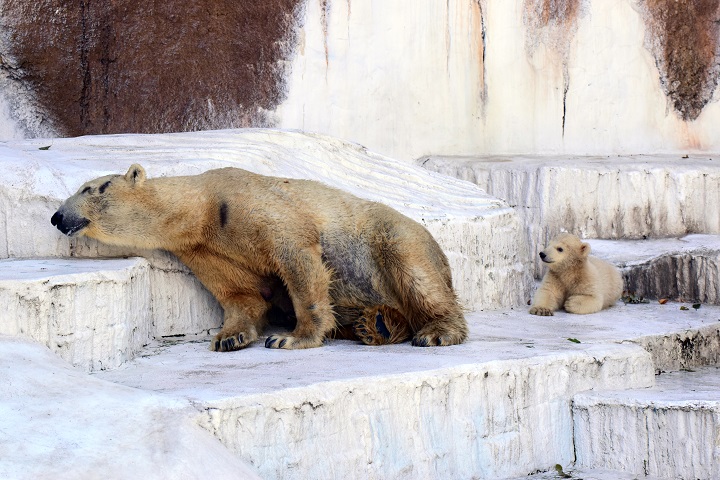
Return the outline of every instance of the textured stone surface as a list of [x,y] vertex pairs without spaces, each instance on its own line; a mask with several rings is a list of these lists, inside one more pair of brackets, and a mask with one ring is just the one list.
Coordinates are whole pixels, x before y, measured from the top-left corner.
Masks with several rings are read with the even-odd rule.
[[689,478],[720,479],[720,450],[717,445],[720,434],[720,370],[716,367],[707,367],[693,372],[686,371],[660,375],[654,388],[644,390],[596,392],[577,395],[573,402],[574,424],[577,464],[587,468],[605,468],[621,470],[639,475],[652,475],[664,478]]
[[675,238],[644,240],[589,240],[593,253],[612,262],[622,268],[626,290],[637,296],[653,299],[668,299],[687,302],[691,304],[720,304],[720,236],[696,234],[676,239]]
[[96,261],[90,260],[0,260],[0,303],[3,307],[0,324],[0,334],[24,336],[44,344],[69,363],[87,370],[92,370],[116,367],[132,358],[150,340],[153,327],[148,264],[142,259]]
[[21,480],[59,478],[77,480],[96,478],[123,479],[139,478],[150,479],[256,479],[260,478],[191,419],[193,410],[187,401],[165,397],[124,387],[91,377],[71,367],[42,346],[22,339],[0,336],[0,444],[3,450],[0,465],[0,478]]
[[172,270],[163,267],[157,255],[154,265],[142,258],[116,259],[0,259],[0,303],[4,308],[0,315],[0,334],[22,336],[40,342],[71,364],[87,371],[115,368],[135,357],[152,339],[170,336],[199,334],[218,329],[222,323],[222,310],[212,297],[186,269]]
[[507,201],[522,217],[535,265],[535,274],[539,277],[542,271],[537,254],[550,238],[565,230],[586,238],[617,239],[680,236],[690,233],[719,234],[720,230],[720,159],[709,156],[693,156],[684,159],[674,156],[646,156],[621,157],[494,157],[426,157],[417,162],[426,168],[473,182],[491,195]]
[[[456,289],[464,305],[472,309],[508,306],[523,302],[532,283],[527,268],[527,249],[519,216],[503,202],[487,195],[475,186],[369,152],[362,147],[327,137],[277,130],[250,129],[179,134],[102,136],[0,143],[0,164],[4,170],[0,182],[0,257],[76,256],[85,257],[148,254],[107,247],[88,240],[68,240],[50,224],[49,219],[59,205],[84,182],[101,175],[125,172],[134,161],[143,164],[150,176],[194,174],[213,168],[235,166],[262,174],[318,180],[368,199],[385,203],[425,225],[448,255]],[[168,274],[178,269],[178,264],[160,260]],[[38,150],[50,144],[49,150]]]

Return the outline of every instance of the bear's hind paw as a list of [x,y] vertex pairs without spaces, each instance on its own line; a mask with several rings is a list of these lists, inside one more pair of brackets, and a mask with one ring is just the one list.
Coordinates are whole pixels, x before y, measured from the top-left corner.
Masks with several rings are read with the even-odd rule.
[[366,345],[382,345],[400,343],[406,340],[410,337],[410,331],[407,321],[401,313],[384,305],[376,307],[366,308],[353,327],[354,334]]
[[300,349],[320,347],[323,343],[322,339],[295,337],[296,336],[286,335],[275,334],[268,336],[265,342],[265,347],[273,349]]
[[467,328],[464,319],[462,325],[457,326],[449,325],[445,323],[437,322],[427,325],[418,331],[413,338],[411,344],[416,347],[443,346],[457,345],[464,342],[467,337]]

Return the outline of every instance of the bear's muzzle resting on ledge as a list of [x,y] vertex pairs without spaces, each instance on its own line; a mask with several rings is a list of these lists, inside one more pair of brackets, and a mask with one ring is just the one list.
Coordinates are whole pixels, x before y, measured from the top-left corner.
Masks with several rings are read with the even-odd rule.
[[236,168],[211,170],[199,175],[148,179],[142,166],[135,164],[123,175],[109,175],[87,182],[54,213],[50,222],[66,235],[90,237],[111,245],[170,251],[186,264],[216,298],[224,309],[224,325],[211,344],[211,350],[228,351],[241,349],[257,339],[271,316],[281,315],[295,320],[295,329],[288,335],[272,335],[265,341],[265,347],[290,349],[317,347],[340,326],[365,343],[373,345],[402,342],[412,337],[413,346],[455,345],[466,340],[468,328],[454,291],[447,259],[435,240],[423,226],[385,205],[367,201],[315,181],[267,177]]

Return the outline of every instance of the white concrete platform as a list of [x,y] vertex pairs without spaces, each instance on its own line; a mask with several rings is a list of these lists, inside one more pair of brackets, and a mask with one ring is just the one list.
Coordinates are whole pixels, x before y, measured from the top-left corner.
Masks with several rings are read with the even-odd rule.
[[698,303],[720,304],[720,235],[693,234],[678,238],[673,238],[638,240],[589,240],[594,254],[617,265],[622,269],[626,290],[644,298],[657,299],[667,298],[671,300],[688,302],[693,304]]
[[77,190],[83,182],[101,175],[125,172],[132,162],[144,165],[149,176],[196,174],[212,168],[235,166],[262,174],[317,180],[368,199],[386,203],[425,225],[448,255],[456,289],[463,304],[472,309],[518,305],[532,286],[526,267],[528,250],[520,217],[504,202],[488,195],[475,185],[433,173],[412,164],[377,155],[358,145],[328,137],[289,131],[262,129],[244,129],[155,135],[116,135],[0,142],[0,164],[3,172],[0,180],[0,258],[127,256],[146,253],[111,248],[86,240],[70,241],[50,225],[49,219],[61,202]]
[[214,299],[184,267],[172,269],[159,253],[151,256],[154,265],[142,258],[94,259],[60,258],[36,259],[0,259],[0,305],[4,306],[0,314],[0,334],[23,336],[42,343],[71,364],[89,371],[114,368],[131,359],[154,338],[168,336],[205,333],[219,329],[222,323],[222,310]]
[[656,386],[649,389],[586,393],[577,395],[573,401],[573,410],[577,465],[586,468],[614,469],[639,475],[651,475],[664,478],[705,479],[720,479],[720,367],[705,367],[696,370],[667,373],[657,377]]
[[720,157],[709,155],[691,155],[687,158],[676,155],[633,155],[596,157],[529,156],[449,157],[436,156],[420,158],[417,163],[430,170],[473,182],[489,194],[506,201],[517,210],[527,230],[527,240],[536,264],[535,274],[539,277],[542,272],[536,256],[548,239],[563,231],[569,231],[585,238],[618,239],[635,239],[684,236],[689,233],[720,234]]
[[0,336],[0,468],[0,478],[9,480],[50,479],[86,480],[99,478],[114,479],[260,479],[255,473],[192,420],[196,413],[187,401],[125,387],[92,377],[71,367],[43,346],[17,337]]
[[[289,352],[266,349],[259,343],[243,351],[220,354],[209,351],[207,337],[194,342],[164,343],[148,349],[144,355],[118,369],[94,373],[98,378],[191,401],[200,412],[199,422],[264,478],[432,478],[507,478],[550,469],[558,462],[568,466],[575,460],[570,402],[576,394],[589,390],[644,388],[654,386],[656,365],[646,349],[678,333],[720,338],[720,308],[712,306],[695,311],[681,311],[678,304],[619,305],[595,315],[581,316],[559,312],[553,317],[535,317],[522,310],[471,313],[471,339],[463,345],[444,348],[416,348],[406,344],[384,347],[368,347],[337,339],[318,349]],[[718,362],[710,352],[698,362]]]

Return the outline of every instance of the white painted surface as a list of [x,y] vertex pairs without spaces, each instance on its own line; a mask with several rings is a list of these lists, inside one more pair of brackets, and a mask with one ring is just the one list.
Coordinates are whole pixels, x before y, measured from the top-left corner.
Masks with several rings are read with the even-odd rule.
[[[520,303],[529,288],[530,278],[524,267],[527,254],[519,218],[505,203],[489,196],[474,185],[427,171],[421,168],[372,153],[359,146],[327,137],[287,131],[250,129],[176,134],[99,136],[68,139],[43,139],[0,143],[0,162],[3,172],[0,182],[0,257],[77,256],[112,256],[148,253],[115,249],[86,240],[68,240],[48,222],[55,209],[84,182],[102,175],[125,172],[132,162],[142,163],[150,176],[196,174],[212,168],[235,166],[266,175],[314,179],[365,198],[385,203],[425,225],[448,255],[456,288],[463,304],[473,309],[507,306]],[[176,263],[167,270],[178,269]]]
[[[357,142],[384,154],[407,161],[428,154],[616,154],[719,151],[720,141],[714,130],[720,119],[720,104],[712,99],[695,122],[681,121],[662,90],[655,59],[646,46],[646,27],[635,0],[583,0],[579,17],[566,32],[560,27],[531,28],[523,18],[525,0],[392,1],[306,0],[294,56],[287,63],[287,98],[270,116],[277,119],[277,126],[318,132]],[[14,106],[15,118],[0,110],[0,139],[13,138],[21,123],[28,128],[26,135],[49,136],[47,121],[34,103],[34,92],[20,91],[6,81],[0,88]]]
[[524,20],[524,0],[392,1],[308,0],[295,58],[291,62],[287,100],[277,109],[281,127],[321,132],[354,141],[397,158],[411,159],[430,154],[458,155],[475,154],[598,154],[718,151],[720,144],[714,128],[720,120],[720,105],[712,100],[695,122],[682,122],[663,93],[655,59],[645,45],[646,27],[633,0],[590,0],[583,2],[576,26],[563,35],[563,28],[548,26],[532,30]]
[[30,479],[149,479],[259,479],[257,475],[209,434],[192,421],[193,410],[187,401],[136,390],[97,379],[70,367],[44,347],[22,339],[0,336],[0,478],[17,480]]
[[660,375],[654,389],[589,393],[576,396],[573,403],[577,464],[587,468],[606,468],[622,470],[640,475],[647,474],[665,478],[691,478],[720,479],[720,447],[717,442],[720,437],[720,368],[706,367],[692,372],[678,372]]

